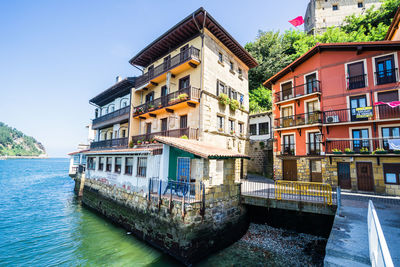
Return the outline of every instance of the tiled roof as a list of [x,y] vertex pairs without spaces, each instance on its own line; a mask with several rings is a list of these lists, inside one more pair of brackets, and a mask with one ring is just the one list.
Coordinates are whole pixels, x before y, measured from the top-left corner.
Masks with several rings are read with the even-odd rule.
[[400,50],[400,41],[373,41],[371,42],[357,42],[335,43],[329,43],[317,44],[301,56],[264,82],[263,85],[268,87],[275,83],[284,76],[288,73],[294,71],[296,67],[297,67],[310,58],[316,54],[320,52],[325,50],[342,51],[355,51],[359,52],[364,51],[375,51]]
[[204,158],[212,159],[221,158],[250,158],[246,155],[234,152],[234,151],[223,148],[219,148],[213,145],[207,143],[189,139],[176,138],[170,137],[156,136],[154,139],[161,143],[180,149],[198,156]]

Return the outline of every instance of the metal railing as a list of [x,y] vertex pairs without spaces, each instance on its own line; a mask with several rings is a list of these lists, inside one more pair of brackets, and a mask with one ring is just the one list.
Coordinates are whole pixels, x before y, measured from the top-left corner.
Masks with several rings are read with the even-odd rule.
[[389,83],[393,83],[397,82],[397,68],[393,68],[395,69],[391,69],[380,71],[375,72],[376,85],[380,85]]
[[185,128],[170,130],[158,132],[154,132],[152,133],[133,136],[132,137],[132,142],[137,145],[138,141],[143,142],[150,141],[156,136],[176,137],[177,138],[181,137],[185,135],[186,136],[190,139],[195,139],[195,141],[198,137],[198,129],[189,127]]
[[384,235],[382,229],[381,225],[374,206],[372,201],[369,199],[368,210],[368,215],[367,219],[368,227],[369,254],[370,256],[371,266],[375,267],[376,266],[385,266],[390,267],[394,266]]
[[322,112],[320,111],[313,111],[315,112],[303,113],[275,119],[275,128],[283,128],[299,126],[305,125],[309,125],[318,123],[322,123]]
[[[115,118],[123,115],[131,113],[130,112],[130,106],[127,106],[112,112],[104,115],[100,117],[96,118],[92,120],[92,124],[93,126],[99,123]],[[129,116],[128,117],[129,119]]]
[[353,89],[362,88],[366,86],[366,74],[362,74],[364,75],[351,76],[347,77],[347,85],[349,90]]
[[273,183],[269,183],[252,181],[242,180],[241,183],[241,194],[243,195],[254,196],[278,200],[287,200],[303,202],[320,203],[327,205],[333,205],[338,203],[337,199],[340,197],[334,189],[333,191],[331,185],[324,183],[307,182],[293,181],[277,180]]
[[128,145],[128,137],[124,137],[126,138],[111,139],[93,142],[90,145],[90,149],[112,148],[119,147],[127,147]]
[[296,97],[303,96],[321,91],[320,81],[316,80],[315,81],[309,82],[301,85],[295,86],[289,89],[283,90],[276,93],[275,94],[275,102],[278,102],[292,99]]
[[[352,139],[329,139],[325,141],[325,151],[329,154],[333,153],[338,154],[342,153],[353,154],[355,153],[360,154],[370,154],[374,151],[379,149],[384,151],[378,151],[374,152],[377,154],[396,153],[400,153],[395,149],[389,146],[390,140],[399,140],[400,142],[400,137],[391,137],[389,138],[368,138]],[[349,149],[351,151],[346,152],[345,149]]]
[[194,59],[199,60],[200,58],[200,50],[192,46],[192,47],[189,48],[183,51],[171,58],[165,61],[161,64],[150,70],[142,75],[137,77],[135,83],[135,87],[138,88],[138,87],[147,83],[152,79],[164,73],[189,60]]
[[133,111],[133,117],[137,116],[163,108],[164,108],[189,100],[193,100],[198,101],[200,97],[200,89],[190,86],[189,87],[173,92],[169,94],[135,107]]

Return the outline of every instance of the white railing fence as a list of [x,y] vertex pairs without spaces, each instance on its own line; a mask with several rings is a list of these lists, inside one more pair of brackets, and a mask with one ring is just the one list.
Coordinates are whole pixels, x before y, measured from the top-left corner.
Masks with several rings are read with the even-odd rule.
[[371,265],[373,266],[382,266],[393,267],[394,265],[384,236],[373,202],[369,199],[368,212],[368,219],[367,217],[368,225],[368,230],[369,250]]

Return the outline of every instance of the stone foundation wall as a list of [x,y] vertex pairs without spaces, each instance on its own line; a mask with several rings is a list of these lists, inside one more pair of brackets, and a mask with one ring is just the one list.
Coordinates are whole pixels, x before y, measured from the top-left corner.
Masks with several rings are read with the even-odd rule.
[[[134,234],[139,238],[186,264],[192,264],[202,259],[208,255],[237,241],[247,230],[248,225],[245,208],[240,203],[240,189],[239,184],[214,186],[206,189],[205,206],[204,212],[202,212],[202,203],[186,204],[184,213],[180,201],[173,200],[171,204],[169,200],[164,199],[159,203],[158,198],[149,200],[147,194],[143,192],[129,192],[125,189],[103,184],[99,181],[89,179],[85,179],[83,188],[82,203],[87,206],[97,211]],[[75,181],[77,185],[81,183],[80,177],[76,177]]]
[[[263,175],[267,177],[273,177],[273,158],[271,153],[267,146],[267,141],[250,141],[249,149],[249,153],[248,155],[252,158],[248,162],[248,172]],[[262,142],[264,145],[259,144]],[[270,155],[270,157],[267,156]]]

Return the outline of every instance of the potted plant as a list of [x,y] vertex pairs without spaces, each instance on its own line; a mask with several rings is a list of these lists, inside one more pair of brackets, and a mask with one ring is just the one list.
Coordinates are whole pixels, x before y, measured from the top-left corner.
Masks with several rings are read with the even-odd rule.
[[382,148],[380,148],[376,149],[373,153],[374,154],[387,154],[387,151],[386,150]]
[[148,111],[153,111],[155,109],[154,106],[155,105],[150,104],[148,107]]
[[137,143],[139,145],[143,144],[142,143],[142,140],[138,140]]
[[186,136],[188,135],[183,135],[179,138],[184,139],[190,139]]
[[229,105],[231,111],[236,111],[239,107],[240,106],[239,101],[238,101],[234,99],[232,100],[230,100]]
[[332,148],[332,153],[335,154],[342,154],[342,151],[336,148],[334,148],[333,150]]
[[355,154],[355,153],[352,149],[348,148],[345,148],[344,152],[345,150],[345,154]]
[[224,106],[229,104],[230,103],[230,99],[229,98],[226,94],[222,93],[218,96],[218,100],[221,105],[225,105]]
[[188,94],[184,93],[179,95],[178,94],[178,98],[180,101],[184,101],[188,99]]
[[129,144],[129,148],[133,148],[134,145],[133,141],[130,141]]
[[366,147],[364,147],[360,149],[360,154],[370,154],[370,152],[368,148]]

